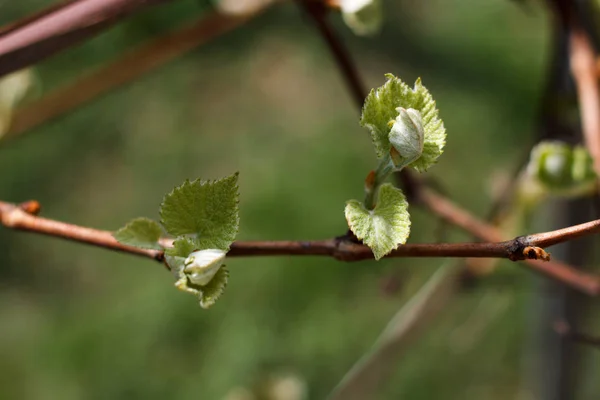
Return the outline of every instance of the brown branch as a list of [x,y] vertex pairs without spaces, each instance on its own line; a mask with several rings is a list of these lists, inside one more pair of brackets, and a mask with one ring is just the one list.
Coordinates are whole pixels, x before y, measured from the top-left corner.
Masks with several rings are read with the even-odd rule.
[[342,42],[336,35],[334,30],[332,29],[327,20],[328,4],[325,2],[310,0],[296,0],[311,18],[334,58],[338,68],[344,79],[354,101],[361,111],[363,103],[367,95],[365,87],[360,78],[356,67],[349,53]]
[[160,261],[164,259],[163,252],[156,250],[149,250],[123,245],[116,241],[113,237],[111,232],[88,228],[48,219],[34,215],[39,211],[39,207],[32,207],[32,204],[37,204],[37,202],[27,202],[20,205],[16,205],[4,202],[0,202],[0,221],[4,226],[14,229],[38,233],[105,248],[112,250],[138,255],[151,258]]
[[17,22],[0,31],[0,76],[31,65],[99,33],[124,18],[149,6],[166,2],[171,0],[77,0],[52,7],[50,10],[40,12],[36,16],[27,18],[24,22]]
[[[545,258],[546,254],[538,245],[550,245],[566,241],[584,235],[598,232],[599,220],[589,223],[556,231],[520,237],[508,241],[488,243],[458,243],[406,244],[391,252],[387,257],[482,257],[505,258],[516,260]],[[162,251],[141,249],[120,244],[112,236],[111,232],[88,228],[39,217],[28,213],[27,206],[18,206],[0,201],[0,222],[8,228],[33,232],[138,255],[162,261],[163,255]],[[339,239],[329,239],[312,241],[237,241],[232,246],[228,256],[329,256],[339,260],[351,262],[372,259],[373,255],[371,249],[366,246]],[[561,264],[536,261],[534,269],[592,296],[600,294],[600,280],[596,277],[583,273]],[[171,245],[170,239],[165,239],[160,242],[166,247]]]
[[597,337],[575,331],[572,329],[569,323],[563,320],[555,321],[554,327],[555,331],[560,335],[566,339],[570,340],[577,343],[589,345],[600,349],[600,337]]
[[[440,196],[429,190],[421,190],[419,194],[419,200],[434,213],[454,225],[460,228],[482,240],[490,242],[498,242],[502,240],[502,235],[501,231],[479,220],[466,211],[457,206],[445,198]],[[536,272],[574,288],[577,288],[582,291],[593,296],[600,294],[600,282],[598,277],[579,270],[567,264],[562,263],[558,261],[545,262],[537,260],[527,260],[522,265],[527,267]],[[528,246],[544,245],[542,243],[536,244],[528,243]],[[568,234],[581,235],[581,231]],[[545,240],[546,236],[539,236],[540,240]],[[553,240],[557,239],[552,237]]]
[[117,60],[90,73],[62,88],[56,90],[37,101],[31,103],[16,111],[10,128],[4,139],[16,136],[85,104],[117,87],[135,79],[141,75],[166,63],[185,52],[189,51],[196,47],[232,30],[252,18],[255,14],[239,16],[226,16],[213,13],[192,24],[153,40],[127,53]]
[[596,55],[592,43],[583,30],[574,27],[570,37],[570,62],[571,70],[576,84],[579,103],[583,134],[586,145],[594,161],[594,169],[597,175],[600,176],[600,90],[598,83],[596,60]]

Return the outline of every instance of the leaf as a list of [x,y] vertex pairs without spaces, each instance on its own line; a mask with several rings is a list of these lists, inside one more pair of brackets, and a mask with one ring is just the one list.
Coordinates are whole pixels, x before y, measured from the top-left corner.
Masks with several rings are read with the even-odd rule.
[[222,266],[212,279],[207,285],[199,287],[200,292],[199,296],[200,300],[200,306],[205,309],[206,309],[213,305],[218,299],[222,294],[228,283],[229,273],[226,266]]
[[239,224],[237,173],[231,176],[217,181],[187,181],[165,196],[160,208],[161,221],[168,233],[174,236],[192,235],[198,239],[198,249],[204,249],[211,248],[215,249],[228,250],[230,245],[234,240],[238,230]]
[[172,248],[167,248],[165,251],[165,259],[168,265],[176,279],[180,279],[184,275],[183,270],[185,266],[184,263],[188,256],[194,251],[198,249],[198,243],[190,238],[182,237],[175,240]]
[[191,238],[185,237],[180,237],[173,242],[173,247],[165,250],[165,254],[169,256],[175,256],[180,257],[187,258],[189,254],[199,249],[199,245],[197,241]]
[[420,78],[416,81],[413,89],[391,74],[386,74],[387,82],[379,88],[371,90],[365,101],[362,112],[360,124],[371,132],[372,139],[376,150],[377,155],[380,159],[390,153],[390,145],[389,136],[391,128],[389,122],[396,119],[398,115],[397,106],[407,109],[411,108],[417,110],[421,115],[424,131],[424,142],[422,156],[409,165],[422,173],[437,162],[438,157],[442,154],[445,143],[445,129],[442,121],[438,116],[436,104],[428,90],[422,84]]
[[351,230],[365,244],[371,248],[376,260],[378,260],[395,249],[401,244],[405,244],[410,232],[410,217],[408,211],[408,204],[404,195],[401,190],[394,187],[390,184],[383,184],[380,188],[376,205],[373,210],[369,210],[359,201],[353,200],[348,201],[345,210],[346,219]]
[[148,218],[140,217],[131,221],[124,227],[115,232],[113,236],[116,240],[123,244],[140,248],[161,250],[163,248],[157,243],[162,233],[162,229],[158,223]]

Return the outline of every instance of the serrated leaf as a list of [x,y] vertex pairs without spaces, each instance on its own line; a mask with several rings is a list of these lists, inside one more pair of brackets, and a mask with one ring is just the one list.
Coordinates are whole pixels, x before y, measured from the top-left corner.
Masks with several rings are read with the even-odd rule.
[[445,143],[445,129],[442,121],[439,117],[435,102],[429,92],[422,84],[420,78],[416,81],[413,89],[392,74],[386,74],[387,81],[384,85],[376,89],[371,90],[365,101],[360,122],[362,126],[370,131],[377,155],[380,159],[389,154],[390,150],[389,134],[391,129],[389,122],[396,119],[398,115],[396,108],[401,107],[407,109],[411,108],[420,112],[424,130],[424,140],[422,156],[409,165],[420,172],[426,171],[429,167],[436,163],[438,158],[442,154]]
[[161,221],[168,233],[174,236],[193,235],[198,239],[199,249],[211,248],[215,249],[228,250],[230,245],[234,241],[239,226],[237,173],[229,177],[215,181],[187,181],[165,196],[160,211]]
[[402,244],[406,243],[410,230],[410,216],[408,212],[408,204],[404,195],[400,189],[394,187],[390,184],[383,184],[380,188],[376,205],[373,210],[369,210],[360,202],[356,200],[348,200],[345,210],[346,219],[351,230],[365,244],[371,248],[376,260],[378,260]]
[[206,309],[213,305],[218,299],[222,294],[228,283],[229,273],[226,266],[222,266],[212,279],[207,285],[200,287],[200,292],[199,296],[200,302],[200,306],[205,309]]
[[162,229],[158,223],[148,218],[140,217],[131,221],[124,227],[113,233],[113,237],[118,241],[123,244],[136,247],[148,249],[155,249],[159,250],[163,248],[157,243],[162,233]]

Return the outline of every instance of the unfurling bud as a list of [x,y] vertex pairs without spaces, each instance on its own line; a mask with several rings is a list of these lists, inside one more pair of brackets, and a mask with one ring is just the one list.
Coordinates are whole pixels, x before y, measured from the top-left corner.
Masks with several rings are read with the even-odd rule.
[[202,286],[208,284],[223,264],[225,258],[226,252],[215,249],[209,249],[205,250],[202,250],[191,253],[185,261],[183,271],[191,283]]
[[424,140],[424,130],[420,112],[412,108],[406,109],[399,107],[395,109],[400,112],[395,121],[391,121],[393,125],[389,134],[389,139],[392,147],[390,153],[394,165],[396,169],[401,169],[406,166],[415,161],[422,156]]
[[593,169],[593,162],[589,153],[584,147],[578,146],[572,147],[566,143],[555,141],[544,141],[536,145],[531,152],[531,157],[527,169],[527,176],[540,185],[541,189],[546,192],[567,197],[575,197],[593,193],[596,189],[596,175]]
[[351,29],[358,35],[372,35],[376,33],[380,30],[382,22],[382,13],[380,0],[340,0],[340,7],[344,21],[348,26]]

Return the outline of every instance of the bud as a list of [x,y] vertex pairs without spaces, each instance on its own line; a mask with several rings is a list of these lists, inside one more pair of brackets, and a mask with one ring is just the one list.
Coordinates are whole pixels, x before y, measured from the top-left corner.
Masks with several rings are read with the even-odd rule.
[[401,169],[406,166],[415,161],[422,155],[424,142],[424,130],[420,113],[416,110],[411,108],[407,109],[400,107],[395,109],[399,112],[389,134],[389,138],[392,148],[390,154],[393,162],[396,169]]
[[577,197],[591,193],[596,190],[596,178],[591,157],[586,149],[580,146],[572,147],[566,143],[554,141],[541,142],[532,149],[531,156],[527,169],[528,176],[540,184],[542,189],[550,193],[567,197]]
[[216,249],[209,249],[205,250],[202,250],[191,253],[185,261],[183,271],[191,283],[202,286],[208,284],[223,264],[225,258],[226,252]]
[[380,30],[382,22],[382,14],[380,0],[340,0],[340,6],[344,21],[353,32],[358,35],[371,35],[375,34]]

